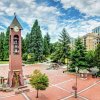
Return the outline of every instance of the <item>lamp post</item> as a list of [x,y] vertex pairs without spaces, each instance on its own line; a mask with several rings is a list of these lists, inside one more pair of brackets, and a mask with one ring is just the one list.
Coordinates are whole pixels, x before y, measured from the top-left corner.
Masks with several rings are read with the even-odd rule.
[[78,67],[75,68],[76,72],[76,81],[75,88],[76,86],[75,91],[75,98],[77,98],[77,75]]

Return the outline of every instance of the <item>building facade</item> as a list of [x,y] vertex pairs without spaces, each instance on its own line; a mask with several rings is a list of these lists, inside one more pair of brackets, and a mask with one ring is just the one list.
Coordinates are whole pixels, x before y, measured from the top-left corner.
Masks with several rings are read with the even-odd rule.
[[85,46],[87,51],[91,50],[95,50],[95,49],[100,42],[100,35],[97,33],[92,33],[94,32],[90,33],[89,33],[85,35],[82,37],[81,36],[84,46]]
[[92,34],[93,33],[100,35],[100,26],[97,27],[92,30]]

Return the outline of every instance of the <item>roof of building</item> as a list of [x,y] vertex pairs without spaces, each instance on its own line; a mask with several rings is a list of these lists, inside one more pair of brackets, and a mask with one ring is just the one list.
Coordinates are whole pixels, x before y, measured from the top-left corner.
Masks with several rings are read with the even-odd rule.
[[14,28],[14,26],[18,26],[20,28],[18,29],[23,29],[16,16],[15,14],[15,16],[11,24],[10,23],[10,28]]
[[93,33],[97,33],[100,34],[100,26],[96,27],[93,29],[92,30]]
[[89,37],[100,38],[100,36],[98,34],[92,33],[87,33],[87,34],[81,37],[81,38],[85,38],[89,36]]

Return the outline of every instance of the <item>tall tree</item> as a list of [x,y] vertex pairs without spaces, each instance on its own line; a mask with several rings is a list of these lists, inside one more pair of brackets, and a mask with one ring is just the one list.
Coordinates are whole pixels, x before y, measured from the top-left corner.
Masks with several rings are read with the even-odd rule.
[[2,31],[1,33],[0,36],[0,58],[3,62],[4,58],[4,43],[5,35]]
[[36,61],[42,61],[43,59],[43,40],[41,32],[40,27],[38,23],[38,19],[37,21],[36,19],[31,30],[30,37],[31,35],[30,42],[30,52],[35,54],[33,55],[35,56],[34,59]]
[[95,67],[96,65],[99,70],[100,73],[100,42],[97,46],[96,51],[95,49],[95,54],[94,59]]
[[59,41],[60,41],[62,49],[62,54],[63,52],[62,56],[62,60],[66,61],[64,60],[67,58],[69,58],[70,46],[69,45],[70,41],[70,37],[68,33],[65,28],[61,31],[63,32],[61,33]]
[[65,59],[68,58],[69,58],[70,46],[69,47],[70,39],[69,34],[67,32],[65,28],[62,30],[62,34],[61,32],[59,41],[58,45],[59,43],[58,47],[53,55],[52,59],[53,58],[54,58],[53,61],[59,61],[63,63],[65,63]]
[[43,52],[45,56],[48,56],[50,53],[50,37],[48,33],[44,36],[43,45],[44,43],[44,48]]
[[27,33],[25,39],[25,43],[26,51],[28,54],[30,50],[28,49],[30,49],[29,44],[30,46],[30,35],[31,34]]
[[8,60],[9,56],[9,40],[10,28],[8,27],[6,32],[4,44],[4,56],[5,60]]
[[71,68],[75,69],[75,67],[78,67],[78,72],[79,70],[79,69],[83,69],[87,67],[86,56],[86,54],[85,47],[84,47],[82,42],[80,38],[78,38],[75,43],[75,49],[72,53],[71,58]]
[[22,56],[25,52],[26,54],[26,49],[25,40],[22,36],[21,40],[22,38]]
[[94,67],[94,51],[89,51],[86,53],[86,57],[87,65],[88,70],[90,70],[90,68]]

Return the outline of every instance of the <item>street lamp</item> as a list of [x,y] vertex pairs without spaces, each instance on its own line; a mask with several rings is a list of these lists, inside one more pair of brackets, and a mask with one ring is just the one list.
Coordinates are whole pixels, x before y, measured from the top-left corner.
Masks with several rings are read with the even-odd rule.
[[75,88],[76,86],[75,93],[75,98],[77,98],[77,75],[78,67],[75,68],[76,74],[76,83]]
[[75,96],[76,99],[77,97],[77,75],[78,67],[75,68],[76,74],[75,80],[75,84],[76,85],[72,86],[72,88],[75,92],[74,96]]

